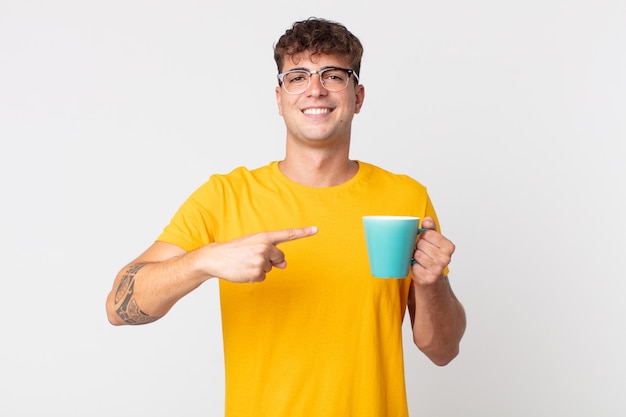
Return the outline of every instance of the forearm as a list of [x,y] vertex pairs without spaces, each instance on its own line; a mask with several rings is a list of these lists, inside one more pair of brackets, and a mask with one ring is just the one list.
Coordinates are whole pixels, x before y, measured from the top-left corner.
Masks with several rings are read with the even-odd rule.
[[459,353],[459,345],[466,326],[466,319],[464,309],[453,293],[446,276],[431,285],[421,285],[414,283],[411,292],[413,306],[412,322],[414,342],[435,364],[443,366],[450,362]]
[[177,301],[196,288],[209,277],[194,268],[194,253],[181,255],[165,261],[154,262],[145,260],[140,258],[122,269],[117,276],[112,290],[107,299],[107,313],[110,322],[115,325],[132,324],[146,324],[157,320],[166,314]]
[[120,271],[115,280],[113,288],[107,299],[106,307],[109,320],[113,325],[150,323],[165,315],[178,300],[212,277],[217,277],[231,282],[244,283],[261,282],[272,268],[286,268],[284,253],[275,246],[281,243],[314,235],[318,228],[311,226],[303,228],[296,228],[251,234],[226,242],[208,244],[189,253],[175,245],[163,242],[156,242],[134,261]]

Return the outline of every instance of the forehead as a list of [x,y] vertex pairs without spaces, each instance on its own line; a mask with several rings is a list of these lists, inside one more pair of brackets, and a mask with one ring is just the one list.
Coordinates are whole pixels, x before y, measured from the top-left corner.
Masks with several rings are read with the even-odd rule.
[[347,58],[341,55],[335,54],[316,54],[306,51],[294,55],[285,57],[282,71],[287,71],[296,68],[305,68],[311,70],[321,69],[322,68],[332,66],[346,68],[350,67]]

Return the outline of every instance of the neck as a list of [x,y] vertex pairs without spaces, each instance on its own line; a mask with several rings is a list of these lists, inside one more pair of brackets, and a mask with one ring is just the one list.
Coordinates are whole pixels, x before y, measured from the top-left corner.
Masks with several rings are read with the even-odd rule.
[[332,155],[321,153],[298,154],[294,155],[288,153],[284,160],[279,162],[279,167],[282,173],[288,178],[303,185],[314,187],[327,187],[339,185],[351,179],[358,172],[358,163],[349,159],[347,155]]

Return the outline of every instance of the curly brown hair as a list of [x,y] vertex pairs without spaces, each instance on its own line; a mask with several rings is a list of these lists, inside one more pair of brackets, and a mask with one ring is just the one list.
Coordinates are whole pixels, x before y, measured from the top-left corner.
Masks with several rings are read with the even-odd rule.
[[282,35],[274,46],[274,56],[279,74],[282,70],[285,58],[294,56],[303,52],[309,52],[311,56],[319,54],[333,54],[346,57],[352,70],[359,74],[363,49],[361,42],[343,24],[320,18],[312,17],[306,20],[296,22]]

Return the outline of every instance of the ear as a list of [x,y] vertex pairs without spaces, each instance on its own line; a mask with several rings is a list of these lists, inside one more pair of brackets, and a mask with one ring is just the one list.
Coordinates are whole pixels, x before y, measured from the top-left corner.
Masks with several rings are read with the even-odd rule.
[[365,93],[365,91],[364,86],[359,84],[355,88],[355,114],[359,113],[363,104]]
[[280,86],[277,86],[275,90],[276,95],[276,99],[278,108],[279,115],[282,116],[283,116],[282,107],[281,95],[282,89]]

